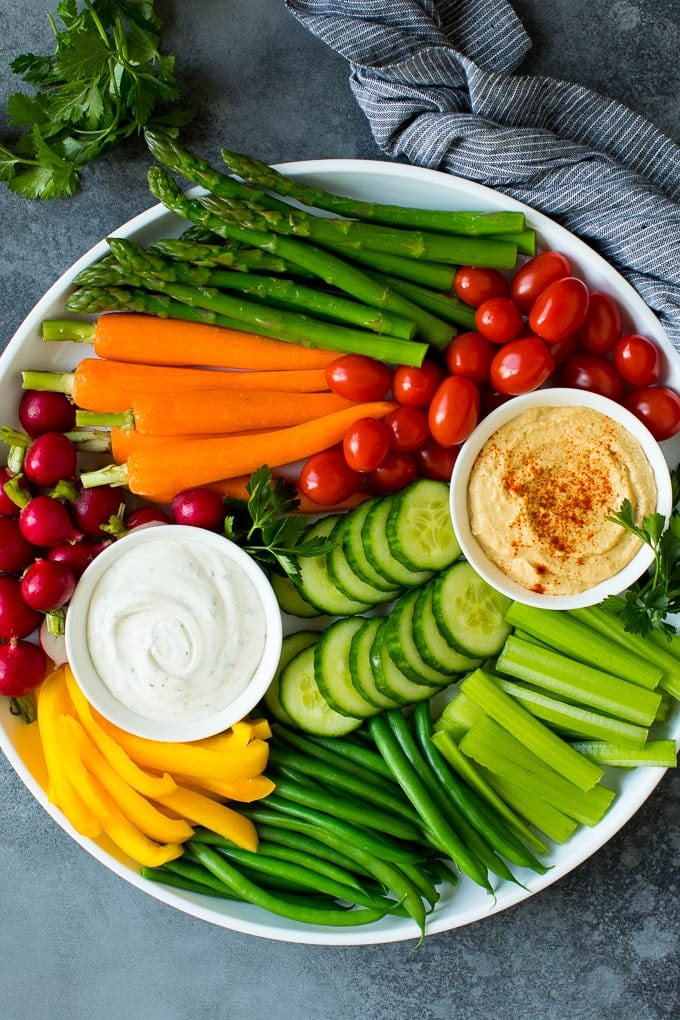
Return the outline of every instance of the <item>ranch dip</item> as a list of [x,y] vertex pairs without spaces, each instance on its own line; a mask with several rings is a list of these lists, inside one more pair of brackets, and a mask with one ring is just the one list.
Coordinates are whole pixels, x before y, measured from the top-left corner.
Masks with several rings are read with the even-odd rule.
[[87,613],[86,632],[91,660],[103,683],[122,704],[143,717],[166,722],[200,720],[228,706],[247,686],[263,656],[266,636],[265,611],[254,585],[238,563],[219,551],[174,537],[132,546],[108,568],[94,588]]
[[639,441],[616,421],[597,410],[571,407],[532,407],[498,429],[485,443],[473,466],[468,486],[468,507],[471,529],[487,556],[511,579],[532,592],[559,595],[575,594],[588,589],[619,572],[636,555],[642,541],[605,517],[619,510],[625,498],[631,501],[637,523],[656,509],[657,489],[652,469]]

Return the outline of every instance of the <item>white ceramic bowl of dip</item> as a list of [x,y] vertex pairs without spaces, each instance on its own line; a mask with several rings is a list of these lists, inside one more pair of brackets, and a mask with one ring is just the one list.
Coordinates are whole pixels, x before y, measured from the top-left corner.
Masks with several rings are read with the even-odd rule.
[[532,590],[515,581],[489,558],[472,531],[468,496],[471,473],[480,453],[489,439],[503,426],[511,422],[528,409],[559,407],[588,408],[605,415],[622,425],[640,444],[652,470],[657,489],[656,512],[668,517],[672,508],[672,492],[669,468],[661,448],[644,425],[622,405],[600,395],[571,388],[547,388],[512,398],[485,417],[462,446],[452,474],[450,493],[450,506],[453,525],[464,556],[482,577],[497,590],[518,602],[542,608],[562,609],[579,608],[596,604],[610,595],[619,594],[640,578],[653,561],[653,551],[645,544],[622,569],[582,591],[572,594],[549,594]]
[[78,583],[66,615],[66,647],[68,661],[78,683],[90,703],[109,721],[138,736],[165,741],[192,741],[221,732],[247,715],[260,701],[278,667],[282,638],[282,620],[279,606],[264,571],[242,549],[217,533],[182,525],[164,525],[130,533],[107,548],[88,566]]

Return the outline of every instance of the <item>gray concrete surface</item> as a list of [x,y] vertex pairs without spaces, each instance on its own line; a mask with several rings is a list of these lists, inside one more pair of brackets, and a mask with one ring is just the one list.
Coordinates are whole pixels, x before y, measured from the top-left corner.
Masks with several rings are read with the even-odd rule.
[[[408,944],[350,948],[325,948],[276,943],[219,929],[170,909],[111,874],[65,835],[40,808],[0,754],[0,1017],[14,1020],[191,1020],[196,1017],[291,1020],[594,1020],[660,1020],[676,1016],[680,1002],[680,776],[668,774],[637,816],[599,853],[548,890],[513,909],[472,926],[430,938],[416,951]],[[208,157],[216,158],[221,143],[271,161],[331,156],[376,158],[380,155],[350,94],[345,63],[299,27],[278,0],[196,0],[156,4],[165,22],[165,47],[177,53],[177,78],[201,109],[187,138]],[[523,70],[580,81],[643,112],[677,140],[680,136],[679,0],[618,0],[594,5],[583,0],[515,0],[516,7],[535,43]],[[91,167],[80,196],[54,204],[28,203],[1,190],[0,342],[4,344],[45,289],[89,246],[151,203],[144,180],[148,159],[141,143],[134,142]],[[45,2],[0,0],[0,109],[18,83],[7,69],[11,57],[25,50],[45,52],[51,41]],[[1,115],[0,139],[10,141],[12,133]]]

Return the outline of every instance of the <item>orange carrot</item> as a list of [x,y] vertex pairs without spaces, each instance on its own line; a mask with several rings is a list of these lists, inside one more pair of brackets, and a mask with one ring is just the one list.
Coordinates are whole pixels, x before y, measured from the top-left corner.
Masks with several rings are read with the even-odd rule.
[[207,437],[203,439],[178,439],[174,444],[163,444],[148,450],[140,450],[130,455],[123,477],[132,492],[156,502],[169,502],[174,495],[186,488],[203,485],[254,471],[264,463],[273,468],[292,463],[322,450],[330,448],[341,441],[348,427],[358,419],[367,416],[383,418],[398,405],[390,401],[376,401],[354,405],[299,425],[250,436]]
[[[132,452],[141,449],[149,449],[178,441],[175,435],[151,435],[140,433],[136,429],[120,428],[112,428],[110,431],[111,449],[114,460],[120,464],[126,462]],[[270,431],[266,429],[254,429],[237,433],[241,436],[255,434]],[[193,433],[181,437],[184,439],[197,439],[206,437],[206,433],[200,434]],[[223,437],[232,433],[217,433],[212,437]]]
[[310,369],[270,371],[219,371],[197,368],[182,368],[120,362],[95,358],[85,358],[80,361],[73,374],[71,397],[79,408],[98,411],[117,412],[127,410],[137,398],[152,394],[168,397],[180,392],[205,390],[246,391],[282,391],[290,393],[328,391],[324,369]]
[[257,391],[226,393],[220,390],[176,392],[169,401],[163,394],[148,394],[132,402],[135,429],[142,434],[183,436],[193,434],[240,433],[246,430],[280,428],[296,425],[346,409],[354,408],[358,404],[334,393],[298,393],[292,394]]
[[97,318],[94,347],[99,357],[128,362],[170,366],[199,365],[251,369],[278,370],[312,368],[323,368],[339,357],[337,352],[308,348],[298,344],[266,338],[259,335],[207,324],[200,324],[140,314],[118,312],[101,315]]

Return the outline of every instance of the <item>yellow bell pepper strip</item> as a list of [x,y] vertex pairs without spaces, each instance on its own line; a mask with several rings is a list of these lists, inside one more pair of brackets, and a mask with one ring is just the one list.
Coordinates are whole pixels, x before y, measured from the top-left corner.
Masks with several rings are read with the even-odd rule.
[[233,724],[231,728],[221,733],[192,742],[192,746],[201,747],[207,750],[227,751],[246,746],[252,739],[269,739],[272,735],[271,729],[266,718],[256,720],[240,720]]
[[86,768],[79,754],[77,744],[78,722],[72,715],[60,715],[57,720],[56,728],[64,766],[76,790],[89,809],[97,818],[102,828],[119,848],[137,863],[144,866],[157,867],[182,855],[183,847],[178,843],[159,844],[152,841],[130,822],[104,787]]
[[268,759],[268,744],[261,740],[252,740],[244,747],[234,751],[220,751],[206,750],[196,744],[150,740],[125,732],[97,714],[95,718],[137,764],[151,769],[201,778],[220,779],[248,779],[260,774],[265,770]]
[[258,837],[254,823],[226,805],[221,804],[196,791],[178,786],[174,792],[159,799],[159,802],[184,817],[228,839],[241,848],[256,852],[258,845]]
[[250,720],[249,724],[251,728],[251,739],[262,739],[266,740],[272,738],[272,732],[270,724],[268,720],[264,718],[254,720]]
[[174,779],[166,772],[157,776],[150,774],[139,767],[119,744],[99,724],[90,705],[80,689],[70,668],[65,666],[65,681],[78,718],[91,740],[125,782],[135,790],[146,797],[152,797],[172,792],[175,787]]
[[70,726],[78,752],[85,767],[101,784],[110,795],[125,816],[143,833],[159,843],[181,843],[190,838],[193,833],[192,827],[183,819],[173,819],[157,809],[153,804],[124,781],[88,736],[82,725],[77,719],[73,719],[73,725]]
[[42,791],[47,792],[49,782],[38,722],[36,721],[18,726],[13,738],[15,748],[25,766]]
[[205,778],[199,779],[175,774],[173,777],[178,785],[185,786],[225,799],[245,803],[251,803],[265,797],[274,792],[275,784],[272,780],[263,775],[241,780],[220,780]]
[[58,725],[58,719],[65,713],[73,710],[65,684],[64,669],[60,667],[47,675],[43,681],[38,693],[37,720],[48,776],[47,798],[60,809],[79,835],[95,839],[101,832],[101,825],[97,817],[83,800],[74,785],[63,755]]

